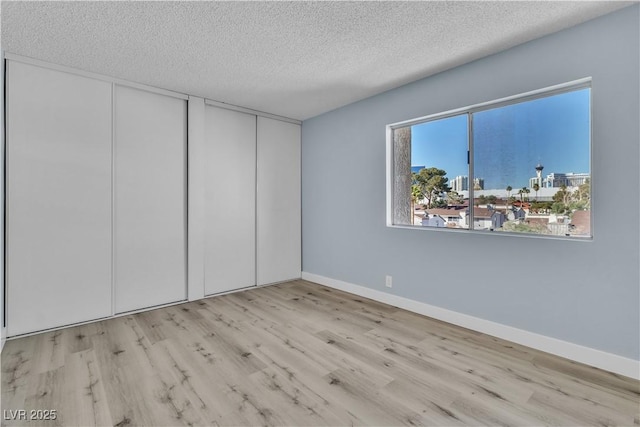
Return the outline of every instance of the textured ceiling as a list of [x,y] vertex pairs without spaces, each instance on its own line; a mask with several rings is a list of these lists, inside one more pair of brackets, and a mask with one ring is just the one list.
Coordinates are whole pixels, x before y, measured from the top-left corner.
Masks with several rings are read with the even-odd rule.
[[633,3],[604,1],[584,2],[292,2],[12,2],[2,1],[2,47],[5,51],[59,64],[298,119],[305,119],[401,85],[491,54],[613,11]]

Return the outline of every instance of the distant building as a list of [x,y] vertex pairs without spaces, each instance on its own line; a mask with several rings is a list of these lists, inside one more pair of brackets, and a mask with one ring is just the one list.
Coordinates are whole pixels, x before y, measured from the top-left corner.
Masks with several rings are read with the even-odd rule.
[[572,187],[577,187],[587,182],[590,178],[590,173],[551,173],[545,178],[544,183],[544,187],[550,188],[554,188],[563,186]]
[[487,208],[474,207],[474,229],[479,230],[485,229],[488,230],[494,230],[502,227],[503,223],[506,221],[506,217],[502,212]]
[[544,168],[543,164],[537,163],[539,164],[535,167],[536,173],[536,177],[530,178],[529,183],[529,188],[533,188],[535,184],[538,184],[539,189],[544,187],[543,182],[542,175],[542,171]]
[[439,226],[453,227],[455,228],[459,227],[462,223],[462,219],[461,213],[463,212],[463,208],[435,208],[426,210],[425,220],[421,223],[424,225],[435,226],[431,224],[439,224],[439,218],[445,222],[441,225],[436,225]]
[[[530,189],[534,187],[534,184],[538,183],[538,178],[536,177],[531,177],[529,180],[528,188],[530,188]],[[544,188],[543,185],[539,184],[538,184],[540,188]]]
[[558,188],[563,186],[570,187],[577,187],[587,182],[590,178],[590,173],[559,173],[555,172],[549,174],[543,179],[539,176],[529,178],[529,188],[533,188],[534,184],[538,183],[539,188]]
[[437,227],[442,228],[446,226],[446,224],[445,220],[441,217],[437,215],[426,215],[422,220],[421,224],[422,226],[433,227]]
[[[460,192],[469,190],[469,176],[457,176],[457,177],[449,181],[449,185],[453,191]],[[473,181],[474,185],[474,189],[480,189],[480,190],[484,189],[484,178],[475,178]]]
[[457,177],[449,181],[449,185],[453,191],[459,192],[468,190],[468,176],[457,176]]
[[524,209],[520,208],[515,208],[513,209],[509,209],[506,216],[507,220],[511,221],[518,220],[524,220],[526,216],[526,212]]

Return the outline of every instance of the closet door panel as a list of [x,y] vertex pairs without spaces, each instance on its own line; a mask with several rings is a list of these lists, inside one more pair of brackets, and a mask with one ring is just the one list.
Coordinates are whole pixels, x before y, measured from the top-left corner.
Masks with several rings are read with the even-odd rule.
[[300,126],[294,124],[258,116],[257,139],[257,275],[259,285],[300,278],[301,274],[301,225]]
[[186,299],[186,101],[175,98],[126,87],[116,86],[114,94],[115,131],[114,146],[115,165],[114,254],[115,288],[115,311],[119,313],[178,301]]
[[7,60],[7,207],[7,246],[8,332],[11,336],[109,316],[112,312],[111,293],[111,128],[111,84],[87,78]]
[[255,285],[255,234],[256,142],[256,116],[215,107],[206,106],[205,213],[205,293],[209,295]]

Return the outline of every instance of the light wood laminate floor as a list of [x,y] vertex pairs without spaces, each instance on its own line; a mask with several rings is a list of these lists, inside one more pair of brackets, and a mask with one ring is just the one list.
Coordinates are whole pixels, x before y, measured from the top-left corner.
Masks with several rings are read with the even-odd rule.
[[56,421],[3,421],[3,425],[113,425],[117,426],[220,425],[438,425],[550,425],[579,426],[640,425],[640,385],[635,381],[353,295],[303,281],[293,281],[8,341],[2,353],[2,405],[4,417],[16,410],[56,410]]

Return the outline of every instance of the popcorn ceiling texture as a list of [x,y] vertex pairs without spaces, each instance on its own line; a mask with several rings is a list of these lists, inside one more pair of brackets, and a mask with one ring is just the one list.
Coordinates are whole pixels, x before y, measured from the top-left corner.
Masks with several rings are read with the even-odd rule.
[[633,2],[240,2],[12,2],[2,1],[2,47],[5,51],[67,66],[302,120],[571,26],[635,3]]

